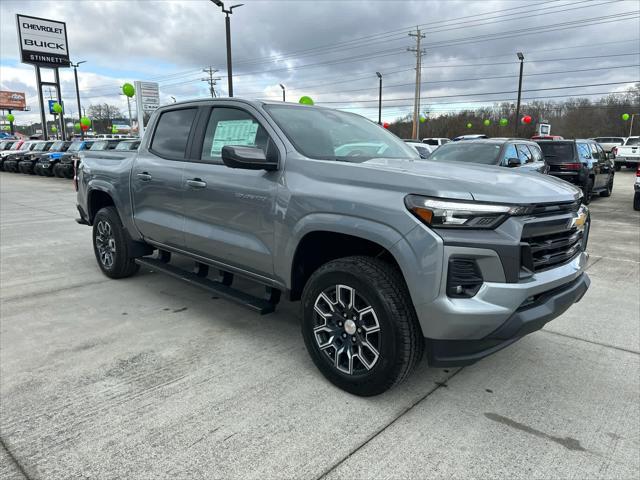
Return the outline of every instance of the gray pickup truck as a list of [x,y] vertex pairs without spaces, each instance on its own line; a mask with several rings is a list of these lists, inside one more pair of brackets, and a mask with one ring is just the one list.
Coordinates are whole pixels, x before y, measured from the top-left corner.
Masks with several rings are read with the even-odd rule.
[[[416,152],[384,128],[358,115],[315,106],[242,100],[235,98],[176,103],[156,110],[137,152],[82,152],[76,179],[79,222],[92,226],[95,255],[102,272],[113,279],[132,275],[142,266],[177,277],[262,313],[273,312],[282,292],[291,300],[301,300],[301,328],[306,347],[319,370],[337,386],[358,395],[377,395],[405,379],[425,353],[430,366],[458,366],[472,363],[543,327],[583,297],[591,282],[585,272],[590,216],[578,189],[564,181],[536,173],[520,173],[495,166],[453,162],[445,164],[421,160]],[[233,287],[236,275],[265,286],[263,297]],[[193,261],[193,271],[178,267],[172,255]]]

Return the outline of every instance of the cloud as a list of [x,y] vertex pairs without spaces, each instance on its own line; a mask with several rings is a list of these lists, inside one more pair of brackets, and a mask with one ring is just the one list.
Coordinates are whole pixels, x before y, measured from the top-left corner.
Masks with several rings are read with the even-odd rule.
[[[414,58],[406,48],[415,44],[408,34],[411,25],[423,24],[427,52],[423,62],[423,97],[513,90],[517,85],[517,50],[526,54],[524,89],[636,80],[640,77],[638,55],[569,61],[562,58],[638,52],[638,19],[621,21],[622,13],[639,9],[635,0],[616,2],[549,2],[534,5],[529,2],[448,0],[442,1],[245,1],[245,5],[235,10],[231,19],[234,63],[234,89],[237,96],[281,99],[280,83],[286,84],[288,100],[308,94],[318,102],[346,102],[327,104],[339,107],[353,107],[372,118],[376,116],[377,71],[384,73],[384,99],[413,98]],[[209,94],[202,69],[211,65],[220,71],[219,92],[226,95],[226,57],[224,15],[210,1],[115,1],[87,2],[3,1],[0,7],[4,27],[0,35],[0,79],[4,86],[13,85],[33,88],[33,68],[18,66],[17,36],[10,20],[17,12],[66,21],[72,59],[89,61],[81,69],[81,89],[84,103],[96,102],[123,103],[118,93],[121,83],[138,79],[159,80],[163,101],[181,100]],[[464,100],[511,98],[506,94],[492,96],[431,99],[434,109],[459,108]],[[391,117],[411,111],[411,100],[385,101],[385,116]],[[64,96],[72,101],[74,89],[68,68],[62,72]],[[552,91],[548,94],[611,91],[620,86]],[[616,22],[584,26],[614,14]],[[501,76],[510,78],[456,81],[458,80]],[[486,35],[510,36],[487,41]],[[548,25],[567,23],[550,32]],[[628,67],[598,70],[592,69],[624,65]],[[534,74],[557,71],[568,73],[541,75]]]

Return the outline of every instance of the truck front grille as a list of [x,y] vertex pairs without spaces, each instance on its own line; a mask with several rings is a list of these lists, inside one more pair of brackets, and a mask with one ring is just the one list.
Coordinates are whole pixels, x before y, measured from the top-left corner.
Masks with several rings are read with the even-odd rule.
[[541,271],[564,263],[570,260],[583,251],[583,232],[574,228],[566,231],[526,238],[521,239],[526,245],[523,249],[522,256],[523,266],[535,272]]

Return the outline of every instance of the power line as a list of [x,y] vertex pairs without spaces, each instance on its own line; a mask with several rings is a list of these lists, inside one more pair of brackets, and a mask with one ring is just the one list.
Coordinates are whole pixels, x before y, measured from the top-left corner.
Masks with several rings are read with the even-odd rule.
[[207,82],[209,85],[211,97],[213,98],[217,97],[215,87],[218,80],[221,80],[221,77],[214,77],[214,74],[219,70],[213,69],[210,65],[208,68],[202,70],[203,72],[208,74],[208,78],[201,79],[201,81]]

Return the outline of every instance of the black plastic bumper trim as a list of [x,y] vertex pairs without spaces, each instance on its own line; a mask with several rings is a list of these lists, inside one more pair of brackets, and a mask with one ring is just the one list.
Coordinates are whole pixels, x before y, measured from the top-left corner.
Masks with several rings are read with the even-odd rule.
[[483,339],[471,340],[442,340],[426,338],[427,354],[429,365],[437,367],[463,366],[472,364],[512,344],[521,338],[542,328],[549,322],[562,314],[573,304],[581,300],[591,284],[587,274],[582,274],[574,281],[540,295],[536,301],[517,311],[500,327]]

